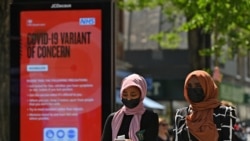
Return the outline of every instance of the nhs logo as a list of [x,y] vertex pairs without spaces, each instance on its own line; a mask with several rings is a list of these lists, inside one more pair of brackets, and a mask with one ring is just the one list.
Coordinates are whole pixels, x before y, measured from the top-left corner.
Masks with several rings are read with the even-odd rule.
[[96,21],[95,22],[95,18],[80,18],[79,21],[79,25],[95,25]]

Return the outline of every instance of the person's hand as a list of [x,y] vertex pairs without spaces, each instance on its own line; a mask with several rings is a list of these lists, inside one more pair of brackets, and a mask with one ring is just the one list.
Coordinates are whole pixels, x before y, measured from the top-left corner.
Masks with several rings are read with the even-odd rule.
[[130,139],[125,139],[125,141],[133,141]]

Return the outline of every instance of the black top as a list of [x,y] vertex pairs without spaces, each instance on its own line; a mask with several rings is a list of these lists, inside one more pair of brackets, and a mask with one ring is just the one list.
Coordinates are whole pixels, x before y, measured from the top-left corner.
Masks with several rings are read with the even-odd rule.
[[[142,141],[157,141],[158,131],[158,115],[152,111],[148,110],[146,110],[142,116],[141,121],[140,127],[140,131],[145,131],[143,134],[143,136],[144,140],[139,140]],[[109,115],[105,123],[101,141],[112,141],[112,131],[111,124],[114,114],[115,113],[113,113]],[[133,115],[124,115],[121,125],[121,126],[118,132],[118,136],[121,135],[125,135],[126,138],[130,138],[128,136],[129,126],[132,119]]]
[[[216,124],[217,130],[219,134],[219,138],[218,141],[223,141],[227,140],[228,141],[232,141],[233,139],[234,134],[233,133],[233,127],[235,123],[236,119],[236,115],[234,107],[220,106],[214,109],[213,119],[215,124]],[[191,140],[194,141],[198,141],[188,130],[186,126],[185,119],[186,116],[189,112],[189,107],[183,107],[185,108],[178,109],[176,113],[175,120],[175,126],[174,130],[175,134],[174,137],[176,141],[189,141],[189,137],[187,136],[190,136]]]
[[165,140],[164,140],[158,136],[158,140],[156,141],[170,141],[169,137]]

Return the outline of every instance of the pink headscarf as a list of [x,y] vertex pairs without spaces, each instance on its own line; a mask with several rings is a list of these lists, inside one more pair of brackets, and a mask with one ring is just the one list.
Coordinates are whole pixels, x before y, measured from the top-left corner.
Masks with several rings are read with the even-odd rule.
[[130,139],[132,139],[132,141],[138,141],[138,139],[136,135],[136,132],[140,130],[140,123],[142,114],[145,112],[145,109],[143,105],[143,101],[146,95],[147,91],[147,85],[145,79],[141,76],[137,74],[131,74],[123,79],[120,92],[120,98],[122,98],[122,96],[123,90],[131,86],[135,86],[139,88],[141,92],[140,102],[135,108],[131,109],[130,109],[125,106],[124,106],[119,110],[115,113],[112,122],[112,135],[113,141],[117,136],[118,132],[120,128],[121,124],[124,114],[129,115],[134,115],[131,121],[128,134]]

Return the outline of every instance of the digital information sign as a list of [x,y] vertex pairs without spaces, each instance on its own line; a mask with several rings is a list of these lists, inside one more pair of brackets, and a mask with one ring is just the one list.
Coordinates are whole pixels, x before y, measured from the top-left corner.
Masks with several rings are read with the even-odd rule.
[[[13,58],[11,62],[11,100],[11,118],[19,117],[17,124],[20,126],[12,132],[18,132],[19,137],[12,140],[29,141],[86,141],[91,140],[96,141],[100,140],[104,119],[111,111],[112,104],[102,106],[106,103],[112,103],[112,96],[109,95],[112,93],[112,57],[104,58],[108,55],[112,56],[112,49],[111,32],[108,38],[103,37],[105,32],[103,29],[105,25],[103,15],[103,8],[73,9],[64,9],[60,8],[55,10],[45,9],[31,9],[33,10],[19,8],[17,11],[13,6],[14,16],[18,17],[19,22],[14,23],[12,19],[12,26],[19,26],[19,47],[15,46],[17,40],[13,39],[13,43],[11,43],[11,50],[19,50],[10,52]],[[103,40],[110,41],[109,49],[104,50]],[[105,71],[103,66],[111,66]],[[110,78],[104,77],[106,72],[110,72],[107,76]],[[110,93],[104,96],[105,91]],[[13,30],[12,37],[16,34]],[[12,87],[17,87],[15,92]],[[12,63],[17,60],[19,63]],[[103,56],[104,52],[107,55]],[[53,4],[49,7],[52,8]]]

